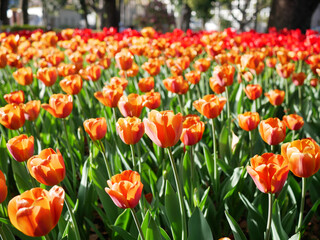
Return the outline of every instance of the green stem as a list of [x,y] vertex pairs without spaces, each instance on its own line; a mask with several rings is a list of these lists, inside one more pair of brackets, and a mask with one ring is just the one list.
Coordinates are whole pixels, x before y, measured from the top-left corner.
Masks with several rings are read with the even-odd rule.
[[199,84],[200,83],[196,84],[196,87],[199,100],[201,97],[201,93]]
[[134,145],[132,144],[130,144],[131,153],[133,166],[133,170],[136,171],[136,163],[135,158]]
[[275,145],[271,145],[271,152],[274,153],[275,153]]
[[81,239],[77,223],[75,219],[75,217],[72,209],[68,201],[67,197],[66,196],[64,203],[65,201],[66,206],[70,216],[72,223],[74,227],[76,240],[81,240]]
[[300,111],[302,111],[302,86],[298,86],[298,91],[299,103]]
[[48,235],[50,234],[48,234],[41,237],[46,240],[51,240],[50,236]]
[[230,117],[230,107],[229,98],[228,87],[226,87],[225,93],[226,93],[227,107],[227,119],[231,118]]
[[296,140],[295,139],[295,130],[292,130],[292,141]]
[[297,231],[299,231],[299,239],[301,239],[301,231],[303,216],[305,202],[306,190],[306,178],[302,178],[302,192],[300,208],[299,217],[297,228],[296,232]]
[[250,152],[250,156],[253,157],[253,148],[252,135],[252,131],[249,131],[249,142]]
[[268,217],[266,231],[265,240],[269,240],[270,238],[271,229],[272,213],[273,201],[273,197],[272,193],[268,193]]
[[186,217],[185,208],[183,200],[183,195],[182,188],[178,174],[177,169],[173,156],[172,152],[170,147],[167,148],[168,152],[170,161],[174,176],[178,193],[178,197],[180,208],[181,215],[182,219],[182,240],[185,240],[187,237],[187,232]]
[[142,172],[141,161],[141,155],[139,142],[135,145],[137,145],[137,148],[138,152],[137,150],[138,154],[138,168],[140,174]]
[[131,212],[133,217],[138,230],[140,236],[142,240],[146,240],[145,239],[143,232],[141,228],[140,223],[137,217],[137,215],[134,208],[130,208]]
[[215,129],[214,120],[212,117],[211,122],[212,127],[213,141],[213,151],[214,167],[214,184],[213,184],[215,189],[214,189],[217,194],[218,186],[218,176],[217,159],[216,144],[215,133]]
[[[191,196],[190,194],[191,203],[193,203],[194,186],[194,146],[190,146],[190,156],[191,172]],[[195,206],[194,204],[193,206]]]
[[66,125],[66,119],[62,119],[64,130],[65,132],[67,145],[70,156],[71,164],[72,174],[73,186],[74,192],[76,189],[76,178],[75,163],[72,153],[72,149],[70,145],[69,140],[68,133]]
[[180,112],[181,112],[183,116],[184,114],[183,107],[181,99],[181,97],[178,93],[177,95],[177,97],[179,104],[180,108]]
[[36,100],[36,98],[32,88],[31,85],[28,85],[28,87],[31,93],[33,100]]
[[[289,110],[289,92],[288,88],[289,90],[288,85],[288,79],[283,79],[285,83],[285,100],[287,111]],[[288,115],[288,112],[287,113]]]
[[111,179],[112,175],[113,177],[110,165],[108,161],[105,153],[105,149],[103,144],[101,140],[98,140],[98,146],[100,146],[99,149],[101,153],[103,156],[107,170],[108,175],[109,179]]

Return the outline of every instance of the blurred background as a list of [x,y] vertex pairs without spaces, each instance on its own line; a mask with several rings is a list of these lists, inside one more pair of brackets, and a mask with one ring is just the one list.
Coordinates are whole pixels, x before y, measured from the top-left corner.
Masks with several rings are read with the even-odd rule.
[[153,26],[156,30],[164,32],[173,30],[174,28],[198,30],[220,30],[231,27],[243,32],[252,29],[263,33],[270,27],[294,29],[299,28],[304,32],[307,28],[320,31],[320,0],[205,0],[0,0],[0,23],[1,31],[13,31],[23,29],[32,30],[38,28],[59,30],[65,28],[88,28],[100,30],[104,27],[117,27],[120,31],[126,28],[140,29],[146,26]]

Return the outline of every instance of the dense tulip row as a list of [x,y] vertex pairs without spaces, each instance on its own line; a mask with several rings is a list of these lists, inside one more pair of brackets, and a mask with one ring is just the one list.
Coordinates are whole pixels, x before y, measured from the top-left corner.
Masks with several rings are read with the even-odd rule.
[[[89,239],[92,232],[102,239],[137,239],[139,234],[140,239],[271,239],[301,239],[302,235],[312,233],[307,227],[320,202],[320,145],[319,116],[320,34],[310,30],[304,35],[298,30],[276,32],[273,28],[266,35],[252,31],[239,34],[229,28],[221,32],[197,32],[176,30],[162,34],[149,27],[140,32],[128,29],[119,34],[113,27],[96,33],[90,30],[66,29],[60,33],[39,31],[0,35],[0,79],[2,86],[0,104],[0,152],[3,158],[0,163],[0,237],[5,239],[35,237],[50,239]],[[305,207],[307,190],[310,200]]]

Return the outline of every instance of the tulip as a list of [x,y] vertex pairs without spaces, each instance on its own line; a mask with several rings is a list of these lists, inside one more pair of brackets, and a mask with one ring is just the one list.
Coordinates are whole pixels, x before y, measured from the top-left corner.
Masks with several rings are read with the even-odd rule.
[[125,71],[130,69],[132,67],[133,61],[133,55],[127,50],[123,49],[123,50],[115,55],[115,57],[116,63],[118,68]]
[[25,68],[20,68],[17,70],[12,74],[14,78],[17,82],[18,84],[23,85],[23,86],[32,84],[33,80],[33,75],[31,67],[27,67]]
[[310,139],[301,139],[303,140],[298,140],[288,143],[283,144],[281,147],[281,154],[288,162],[289,168],[292,173],[298,177],[304,178],[308,178],[317,173],[320,168],[320,148],[318,144],[314,140]]
[[15,160],[19,162],[23,162],[27,160],[34,155],[34,137],[32,136],[28,138],[27,135],[23,134],[18,136],[17,136],[10,139],[6,145],[10,153]]
[[141,113],[143,106],[143,99],[140,95],[133,93],[132,93],[127,96],[123,96],[119,99],[118,103],[118,107],[121,113],[124,117],[139,117]]
[[89,135],[92,140],[95,141],[102,139],[106,134],[107,130],[107,126],[106,119],[104,118],[90,118],[92,119],[85,120],[83,124],[85,130]]
[[23,193],[11,199],[8,205],[8,213],[10,221],[15,228],[22,232],[26,235],[33,237],[38,237],[43,236],[49,233],[57,224],[59,220],[63,207],[65,193],[62,187],[54,186],[48,191],[44,189],[40,188],[34,188]]
[[137,76],[137,75],[139,72],[139,66],[135,63],[133,63],[131,68],[125,71],[124,70],[120,70],[119,73],[119,74],[122,78],[133,77]]
[[47,111],[53,116],[57,118],[65,118],[69,116],[71,114],[73,106],[73,100],[71,95],[58,94],[54,94],[50,97],[49,102],[49,104],[42,104],[41,107]]
[[262,93],[262,87],[258,84],[254,85],[252,84],[248,84],[244,89],[245,92],[247,96],[250,100],[254,100],[260,97]]
[[69,40],[71,39],[74,32],[74,29],[73,29],[67,28],[69,29],[64,29],[61,31],[61,35],[64,40]]
[[[49,66],[59,66],[59,65],[64,59],[64,53],[60,52],[56,52],[56,53],[49,54],[45,56],[45,60],[47,61]],[[60,74],[59,67],[58,69],[59,75],[63,76],[65,76]],[[66,65],[72,66],[72,64],[68,64]],[[64,62],[63,64],[65,64]]]
[[195,61],[194,66],[195,69],[201,72],[206,72],[209,68],[211,64],[211,62],[209,60],[205,59],[199,59]]
[[243,114],[239,114],[238,117],[239,125],[243,130],[247,131],[251,131],[257,128],[258,125],[260,121],[259,113],[255,112],[247,112]]
[[21,90],[17,91],[15,91],[8,94],[5,94],[4,97],[5,101],[10,104],[11,103],[19,104],[24,102],[25,100],[25,95],[23,91]]
[[143,187],[143,185],[140,180],[140,176],[137,172],[130,170],[126,170],[120,174],[114,175],[111,179],[107,181],[108,187],[105,188],[105,190],[113,201],[115,205],[122,209],[131,208],[135,208],[137,205],[140,199]]
[[139,90],[142,92],[150,92],[154,87],[154,78],[152,77],[148,77],[146,78],[141,78],[138,83]]
[[0,169],[0,204],[5,201],[5,200],[7,196],[7,189],[6,180],[4,175],[2,171]]
[[79,72],[79,73],[85,80],[89,80],[94,82],[98,80],[100,80],[99,79],[101,75],[101,67],[98,65],[93,64],[89,66],[88,65],[85,69],[81,69]]
[[284,140],[286,135],[286,126],[284,122],[277,118],[269,118],[260,122],[259,130],[261,137],[267,144],[272,145],[276,145],[278,144]]
[[154,109],[158,108],[161,104],[161,96],[159,92],[154,92],[153,90],[149,92],[142,96],[144,101],[143,104],[143,106],[148,108],[149,109]]
[[267,58],[266,61],[266,65],[270,68],[274,68],[275,67],[277,62],[277,58]]
[[182,71],[186,70],[190,65],[190,58],[187,56],[182,56],[184,57],[180,57],[175,60],[175,64],[181,69],[182,69]]
[[204,122],[200,121],[200,117],[196,115],[189,115],[187,116],[186,116],[184,121],[183,122],[183,126],[182,133],[180,138],[181,142],[185,145],[190,146],[194,145],[199,142],[202,138],[205,127],[205,126]]
[[30,158],[27,163],[27,166],[32,177],[36,179],[39,182],[43,184],[48,186],[52,186],[58,184],[64,180],[66,172],[65,167],[64,160],[59,150],[57,148],[57,154],[53,149],[49,148],[41,151],[39,155],[36,155]]
[[256,54],[245,54],[241,56],[241,65],[242,69],[246,69],[247,68],[252,72],[253,72],[257,75],[259,75],[263,70],[265,66],[263,60],[260,55]]
[[177,65],[172,65],[174,66],[170,67],[170,71],[173,77],[181,76],[183,74],[183,70]]
[[153,38],[156,33],[156,31],[151,27],[145,27],[140,31],[142,32],[140,32],[143,37]]
[[33,121],[36,120],[38,116],[39,116],[41,103],[40,100],[33,100],[26,103],[27,104],[20,105],[24,111],[24,115],[25,119],[29,121]]
[[178,76],[176,77],[171,77],[164,80],[163,79],[163,83],[167,90],[174,93],[179,94],[184,94],[188,91],[189,87],[188,82],[185,80],[184,80],[182,76]]
[[145,127],[145,131],[148,136],[154,143],[160,147],[165,148],[174,146],[179,140],[182,132],[182,117],[181,113],[175,114],[171,111],[164,111],[160,112],[153,110],[148,114],[148,118],[144,118],[143,122]]
[[194,71],[196,70],[192,71],[191,71],[185,74],[185,77],[188,82],[192,84],[198,84],[201,78],[201,72],[199,71]]
[[219,98],[213,94],[209,95],[207,95],[202,98],[193,102],[193,105],[196,110],[203,115],[208,118],[211,119],[215,118],[219,116],[226,102],[226,98],[223,97]]
[[76,67],[75,65],[71,63],[67,64],[65,63],[61,63],[58,67],[57,69],[60,76],[66,77],[67,76],[76,74]]
[[219,66],[219,65],[214,68],[213,74],[213,78],[218,82],[220,86],[228,86],[232,85],[234,77],[235,69],[236,68],[231,65],[225,64],[221,66]]
[[62,90],[66,93],[70,95],[76,95],[81,91],[83,83],[82,78],[77,74],[73,74],[75,75],[70,75],[65,77],[65,78],[61,80],[59,84]]
[[5,67],[7,64],[7,56],[5,55],[7,55],[5,51],[0,51],[0,69]]
[[51,67],[47,68],[40,68],[37,73],[37,78],[42,81],[45,85],[46,86],[50,87],[51,86],[56,82],[58,75],[56,67]]
[[281,191],[286,180],[288,175],[289,169],[287,160],[283,156],[270,153],[265,153],[260,156],[256,155],[250,159],[251,166],[247,166],[247,170],[249,174],[252,178],[256,185],[259,190],[264,193],[276,193]]
[[281,78],[285,78],[285,79],[289,78],[294,71],[295,70],[295,66],[294,63],[289,62],[289,63],[283,65],[281,64],[277,64],[276,66],[276,70],[279,75]]
[[110,80],[110,85],[119,85],[121,86],[123,90],[125,90],[128,84],[128,80],[127,80],[124,78],[116,77],[112,77]]
[[149,59],[148,61],[142,64],[141,68],[146,71],[151,75],[149,76],[155,76],[159,74],[160,72],[161,65],[159,60],[155,59]]
[[24,110],[19,105],[15,104],[8,104],[3,107],[0,108],[0,123],[4,126],[9,129],[16,130],[23,126],[25,122]]
[[111,63],[111,59],[107,57],[103,57],[105,58],[101,58],[98,63],[102,68],[103,66],[103,69],[108,69],[110,67]]
[[295,130],[294,131],[301,129],[304,124],[304,121],[302,117],[296,114],[289,114],[291,115],[287,115],[283,116],[283,119],[282,119],[286,126],[287,127],[291,130]]
[[[310,80],[310,85],[315,88],[317,87],[319,80],[315,78],[314,78]],[[320,74],[320,67],[319,69],[319,76]]]
[[211,77],[209,80],[209,85],[212,91],[217,94],[221,94],[222,93],[226,91],[224,90],[226,90],[224,85],[221,86],[220,83],[217,78]]
[[102,104],[108,107],[113,107],[111,108],[117,107],[118,102],[120,98],[123,94],[123,89],[121,86],[113,85],[106,85],[102,90],[102,92],[99,91],[94,93],[95,98],[99,100]]
[[91,54],[87,54],[85,58],[86,62],[90,63],[88,64],[94,64],[92,63],[96,62],[97,58],[97,55],[94,53],[89,53]]
[[118,134],[123,142],[129,145],[132,145],[137,143],[142,137],[144,133],[144,125],[139,118],[135,117],[129,117],[125,118],[119,118],[116,124],[116,129]]
[[306,78],[306,74],[302,72],[298,73],[292,73],[292,80],[294,84],[294,85],[298,86],[302,86],[304,82],[304,81]]
[[265,93],[265,95],[269,100],[270,103],[275,106],[281,105],[283,103],[285,96],[285,92],[281,90],[275,89],[276,90],[271,90],[267,93]]

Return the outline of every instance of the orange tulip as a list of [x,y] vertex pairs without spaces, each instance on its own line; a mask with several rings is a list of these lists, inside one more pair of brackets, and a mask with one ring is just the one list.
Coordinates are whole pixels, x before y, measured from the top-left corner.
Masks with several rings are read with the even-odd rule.
[[252,85],[254,84],[248,84],[244,89],[245,92],[247,96],[250,100],[254,100],[260,97],[262,93],[262,87],[258,84]]
[[221,86],[228,86],[232,85],[234,77],[235,69],[236,68],[231,65],[225,64],[221,66],[219,66],[219,65],[215,67],[213,72],[213,76],[219,84]]
[[54,31],[48,31],[50,32],[43,33],[41,37],[41,41],[45,43],[45,44],[49,46],[54,46],[52,47],[56,46],[56,45],[58,41],[58,37]]
[[280,50],[276,52],[277,56],[277,57],[280,63],[284,65],[285,64],[289,63],[290,59],[288,53],[288,51],[286,50]]
[[120,86],[119,85],[121,86],[123,90],[125,90],[128,84],[128,80],[127,80],[124,78],[116,77],[112,77],[110,80],[110,85],[116,85]]
[[181,68],[183,72],[185,70],[189,67],[190,64],[190,60],[189,57],[185,56],[184,57],[180,57],[175,60],[175,63],[178,67],[179,65],[180,70]]
[[142,92],[147,92],[151,91],[154,87],[154,78],[152,77],[149,77],[145,78],[141,78],[138,83],[139,90]]
[[39,182],[43,184],[48,186],[52,186],[58,184],[65,179],[65,173],[66,175],[64,160],[59,150],[57,148],[57,154],[53,149],[49,148],[41,151],[39,155],[36,155],[30,158],[27,163],[27,166],[32,177],[36,179]]
[[127,117],[125,118],[119,118],[116,124],[116,129],[118,134],[123,142],[129,145],[136,144],[142,137],[144,133],[144,125],[139,118],[135,117]]
[[198,84],[201,78],[201,72],[199,71],[192,70],[194,71],[191,71],[185,74],[185,77],[188,82],[194,84]]
[[[319,80],[315,78],[314,78],[310,80],[310,85],[315,88],[316,87],[317,87]],[[320,68],[319,70],[319,76],[320,74]]]
[[140,180],[140,176],[137,172],[130,170],[126,170],[120,174],[114,175],[111,179],[107,181],[108,187],[105,188],[105,190],[113,201],[115,205],[122,209],[131,208],[135,208],[139,201],[142,193],[143,185]]
[[304,82],[304,81],[306,78],[306,74],[302,72],[298,73],[292,73],[292,80],[294,84],[294,85],[298,86],[302,86]]
[[23,162],[27,160],[34,155],[34,137],[32,136],[28,138],[27,135],[23,134],[18,136],[17,136],[10,139],[6,145],[10,153],[15,160],[19,162]]
[[285,92],[281,90],[275,89],[276,90],[271,90],[267,93],[265,93],[265,95],[269,100],[270,103],[275,106],[281,105],[283,103],[285,96]]
[[58,186],[54,186],[48,191],[44,189],[40,188],[34,188],[23,193],[11,199],[8,205],[8,213],[10,221],[15,228],[22,232],[26,235],[33,237],[38,237],[43,236],[49,233],[57,224],[59,220],[63,207],[65,193],[63,188]]
[[73,106],[73,100],[71,95],[57,94],[53,94],[51,97],[50,95],[49,104],[42,104],[41,107],[47,111],[53,116],[57,118],[65,118],[69,116],[71,114]]
[[241,128],[246,131],[251,131],[257,128],[258,125],[260,121],[259,113],[255,112],[246,112],[243,114],[239,114],[238,117],[239,124],[240,128]]
[[210,77],[209,81],[209,85],[213,92],[217,94],[221,94],[221,93],[225,92],[225,86],[223,85],[219,85],[221,84],[218,79],[214,77]]
[[38,116],[39,116],[41,103],[40,100],[33,100],[31,101],[30,101],[25,104],[21,105],[21,106],[24,111],[24,115],[26,120],[31,121],[32,121],[36,120]]
[[209,60],[205,59],[199,59],[195,61],[194,66],[195,69],[201,72],[206,72],[209,68],[211,64],[211,62]]
[[187,81],[182,78],[184,77],[180,76],[176,76],[178,77],[171,77],[163,80],[163,83],[167,90],[174,93],[179,94],[185,94],[189,90],[189,86]]
[[110,67],[111,63],[111,59],[107,57],[103,57],[105,58],[101,58],[98,63],[99,65],[100,66],[104,68],[102,69],[108,69]]
[[160,72],[161,65],[159,60],[157,59],[149,59],[148,61],[142,64],[141,68],[146,71],[152,76],[155,76],[159,74]]
[[24,111],[19,105],[15,104],[8,104],[3,107],[0,108],[0,123],[4,126],[9,129],[15,130],[18,129],[23,126],[25,122]]
[[260,124],[259,130],[261,137],[267,144],[272,145],[276,145],[283,141],[285,139],[286,133],[286,126],[284,122],[277,118],[268,118],[268,119],[261,121]]
[[6,180],[4,175],[2,171],[0,169],[0,204],[5,201],[5,200],[7,196],[7,189]]
[[263,70],[265,66],[263,60],[259,54],[255,53],[256,54],[245,54],[241,56],[241,66],[243,70],[246,68],[248,68],[251,72],[255,72],[256,75],[259,75]]
[[61,35],[63,39],[68,40],[70,40],[71,39],[74,32],[74,29],[67,28],[69,29],[64,29],[61,31]]
[[98,80],[100,80],[99,79],[101,75],[101,67],[98,65],[91,64],[91,65],[86,67],[85,69],[81,69],[79,72],[79,73],[85,80],[89,81],[89,80],[94,82]]
[[283,121],[287,127],[291,130],[298,130],[303,127],[304,123],[304,121],[302,117],[296,114],[289,114],[291,115],[287,115],[283,116]]
[[62,80],[61,80],[59,84],[62,90],[66,93],[70,95],[76,95],[81,91],[83,83],[82,79],[79,74],[76,74],[67,76]]
[[158,108],[161,104],[161,96],[159,92],[154,92],[153,90],[149,92],[142,96],[144,101],[142,105],[150,109],[154,109]]
[[281,64],[277,64],[276,66],[276,70],[278,74],[281,78],[289,78],[295,69],[295,64],[290,62],[288,63],[283,65]]
[[48,68],[40,68],[37,73],[37,78],[42,81],[45,85],[46,86],[51,86],[56,82],[58,75],[56,67],[50,67]]
[[170,66],[170,71],[173,77],[180,76],[182,75],[183,71],[179,66],[175,65],[174,64],[171,68]]
[[118,103],[118,107],[121,113],[124,117],[139,117],[141,113],[143,106],[143,99],[140,95],[133,93],[132,93],[127,96],[123,96],[119,99]]
[[4,68],[7,64],[7,55],[5,51],[0,51],[0,68]]
[[200,117],[196,115],[187,115],[184,120],[183,122],[183,126],[182,133],[180,139],[183,144],[189,146],[194,145],[199,142],[202,138],[205,127],[205,126],[204,122],[200,121]]
[[106,119],[104,118],[90,118],[92,119],[85,120],[83,123],[83,124],[85,131],[89,134],[90,138],[94,141],[99,140],[105,137],[107,130],[107,126]]
[[194,108],[200,113],[206,117],[210,119],[219,116],[226,102],[226,98],[223,97],[219,98],[213,94],[209,95],[204,96],[202,99],[201,99],[194,101],[193,104]]
[[14,78],[18,83],[18,84],[23,85],[23,86],[32,84],[33,80],[33,75],[31,67],[27,67],[25,68],[20,68],[14,72],[12,74]]
[[76,74],[76,67],[75,65],[71,63],[67,64],[65,63],[61,63],[58,67],[57,69],[60,76],[66,77],[67,76],[71,75]]
[[4,97],[5,101],[10,104],[11,103],[19,104],[24,102],[25,100],[25,96],[23,91],[21,90],[17,91],[15,91],[8,94],[5,94]]
[[182,124],[183,118],[181,113],[175,114],[171,111],[163,111],[159,112],[155,110],[153,110],[148,114],[148,118],[144,118],[145,131],[148,136],[154,143],[160,147],[165,148],[174,146],[179,140],[182,132]]
[[141,35],[144,37],[153,38],[156,33],[156,31],[151,27],[144,27],[141,31]]
[[118,102],[120,98],[123,94],[123,90],[121,86],[115,85],[106,85],[102,90],[102,92],[99,91],[94,93],[95,98],[99,100],[102,104],[108,107],[117,107]]
[[276,193],[281,191],[286,180],[289,172],[288,163],[281,155],[277,155],[272,153],[265,153],[260,156],[256,155],[250,159],[251,166],[247,166],[247,171],[252,178],[256,185],[259,190],[264,193]]
[[130,69],[132,67],[133,61],[133,56],[128,50],[124,49],[123,50],[115,55],[115,57],[116,63],[118,68],[125,71]]
[[137,76],[137,75],[139,72],[139,66],[135,63],[133,63],[131,68],[126,71],[122,70],[119,71],[119,75],[124,78],[127,77],[133,77]]
[[[64,54],[58,53],[57,52],[55,53],[49,54],[45,56],[46,61],[48,62],[50,66],[58,66],[64,59]],[[61,76],[59,69],[58,67],[59,76],[60,74]],[[73,64],[66,64],[71,66]]]
[[288,143],[283,144],[281,147],[281,154],[288,162],[289,168],[291,172],[295,175],[299,177],[306,178],[311,176],[318,172],[320,168],[320,148],[318,144],[314,140],[310,139],[301,139],[303,140],[298,140]]
[[277,58],[267,58],[266,61],[266,65],[270,68],[274,68],[275,67],[277,62]]

